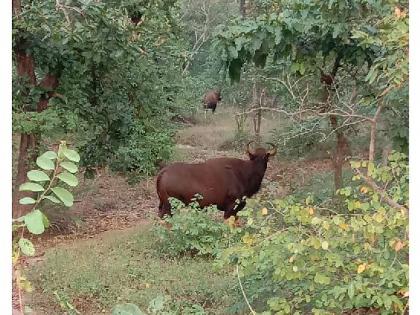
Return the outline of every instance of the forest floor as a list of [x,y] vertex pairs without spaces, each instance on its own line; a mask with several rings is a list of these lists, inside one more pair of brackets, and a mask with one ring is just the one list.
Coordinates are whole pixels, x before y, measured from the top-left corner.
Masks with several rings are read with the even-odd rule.
[[[124,177],[105,171],[93,180],[82,180],[75,193],[76,202],[70,210],[53,209],[51,212],[53,224],[44,234],[32,238],[36,248],[37,256],[26,259],[25,265],[34,285],[34,292],[25,297],[25,301],[33,310],[32,314],[55,314],[60,311],[59,304],[65,308],[66,298],[83,314],[103,314],[109,312],[100,301],[90,294],[81,295],[77,298],[52,296],[50,291],[48,298],[45,287],[45,265],[50,264],[50,268],[60,268],[57,262],[66,263],[60,257],[69,253],[76,255],[73,259],[81,259],[80,266],[95,263],[89,260],[96,255],[95,260],[103,260],[105,265],[110,264],[109,270],[115,269],[108,260],[112,255],[103,255],[119,246],[115,240],[126,243],[136,235],[136,240],[143,237],[145,242],[154,243],[147,231],[157,219],[158,200],[155,190],[155,177],[147,178],[134,185],[129,185]],[[246,158],[245,154],[233,150],[219,150],[234,137],[235,123],[232,115],[221,112],[205,121],[185,128],[179,132],[173,160],[180,160],[192,162],[199,162],[209,158],[225,156]],[[330,159],[302,160],[283,160],[280,151],[278,157],[270,161],[259,194],[265,194],[274,197],[281,197],[293,192],[294,187],[306,187],[313,188],[313,178],[331,172],[332,167]],[[167,272],[174,272],[179,267],[180,261],[165,263]],[[190,285],[212,285],[212,276],[200,271],[201,275],[209,279]],[[183,280],[173,275],[174,291],[178,291]],[[141,252],[145,249],[137,247],[138,241],[133,241],[135,245],[127,250]],[[198,268],[208,269],[205,261],[199,261]],[[155,263],[144,258],[143,264],[151,265]],[[199,272],[193,267],[184,272],[189,273]],[[215,307],[214,314],[220,314],[220,305]],[[220,281],[219,285],[223,285],[225,276],[220,275]],[[82,256],[91,249],[90,257]],[[50,282],[64,280],[48,278]],[[148,298],[157,293],[153,289]],[[200,304],[208,302],[196,298]],[[77,270],[66,270],[70,273],[77,273]],[[209,294],[204,287],[203,296]],[[147,249],[143,254],[149,258]],[[120,260],[121,255],[111,259]],[[320,185],[325,189],[325,182]],[[190,287],[184,283],[183,288]],[[79,262],[73,265],[78,268]],[[274,124],[270,121],[266,125]],[[73,283],[78,279],[71,279]]]
[[[73,207],[68,210],[52,209],[49,214],[53,222],[52,227],[40,236],[33,236],[32,240],[36,246],[38,253],[42,254],[47,249],[60,244],[82,239],[92,238],[101,233],[112,230],[123,230],[156,219],[157,213],[158,199],[156,193],[156,176],[146,178],[133,185],[128,184],[126,177],[104,170],[93,180],[82,180],[75,192],[76,200]],[[220,147],[234,137],[234,122],[231,116],[219,113],[218,117],[211,117],[212,121],[191,126],[181,130],[178,134],[174,155],[174,160],[198,163],[210,158],[219,157],[233,157],[247,159],[245,148],[243,153],[231,149],[221,151]],[[277,158],[270,160],[259,194],[268,195],[272,197],[282,197],[292,192],[293,187],[311,186],[311,180],[316,176],[332,170],[331,159],[289,160],[283,160],[279,151]]]

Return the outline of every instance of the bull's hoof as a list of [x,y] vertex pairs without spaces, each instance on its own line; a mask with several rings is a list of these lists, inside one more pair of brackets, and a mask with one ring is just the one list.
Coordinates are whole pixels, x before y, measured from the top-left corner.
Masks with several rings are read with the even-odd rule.
[[230,217],[224,221],[225,223],[226,224],[233,228],[234,227],[240,227],[243,225],[240,222],[240,220],[234,216],[232,216]]
[[234,226],[237,227],[242,227],[243,225],[240,219],[239,221],[239,218],[236,218],[234,222]]

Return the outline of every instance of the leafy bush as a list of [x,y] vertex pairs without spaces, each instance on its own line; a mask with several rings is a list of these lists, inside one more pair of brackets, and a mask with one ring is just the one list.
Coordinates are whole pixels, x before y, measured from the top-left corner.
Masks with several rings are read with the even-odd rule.
[[171,227],[168,229],[161,224],[154,226],[159,242],[158,248],[165,254],[172,256],[177,256],[185,254],[216,257],[222,249],[228,247],[234,240],[228,224],[214,220],[215,215],[220,212],[214,205],[201,210],[196,202],[186,206],[181,202],[175,199],[171,199],[172,210],[173,216],[165,218],[165,222]]
[[130,137],[126,144],[118,149],[111,162],[111,169],[115,171],[126,172],[133,172],[140,175],[150,175],[154,173],[160,162],[169,160],[172,153],[172,147],[173,143],[170,130],[163,131],[159,128],[156,129],[149,126],[137,125],[134,132]]
[[169,296],[158,295],[157,297],[150,301],[149,305],[147,309],[147,313],[140,310],[135,304],[129,303],[122,304],[118,304],[114,307],[112,311],[112,315],[144,315],[148,314],[157,315],[170,315],[174,314],[195,315],[205,315],[206,313],[201,305],[193,304],[187,302],[179,301],[174,300]]
[[280,200],[274,200],[264,206],[257,202],[253,206],[262,210],[254,211],[252,205],[240,213],[247,218],[242,243],[225,250],[221,256],[220,263],[238,264],[245,277],[245,291],[254,306],[265,314],[271,314],[270,311],[280,314],[332,314],[362,308],[375,308],[383,314],[403,313],[408,304],[408,167],[406,156],[400,153],[392,153],[388,167],[379,167],[365,161],[351,163],[355,173],[353,185],[342,189],[338,192],[344,199],[347,209],[341,212],[313,203],[312,198],[308,198],[303,202],[297,202],[293,196]]
[[321,152],[326,153],[327,150],[331,150],[334,146],[332,142],[333,138],[331,137],[322,142],[321,140],[327,136],[330,132],[327,121],[316,118],[311,118],[302,122],[284,126],[278,129],[274,129],[271,133],[272,142],[276,144],[284,156],[295,159],[296,157],[301,158]]

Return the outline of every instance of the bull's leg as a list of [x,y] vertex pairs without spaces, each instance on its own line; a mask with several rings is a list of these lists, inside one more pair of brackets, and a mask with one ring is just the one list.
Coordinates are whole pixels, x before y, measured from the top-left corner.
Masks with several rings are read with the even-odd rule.
[[158,214],[161,219],[166,215],[171,216],[171,208],[170,204],[168,200],[164,201],[160,201],[159,208],[159,212]]
[[224,213],[224,219],[226,220],[233,216],[235,217],[235,225],[238,226],[239,224],[237,213],[242,210],[245,206],[247,201],[243,200],[236,204],[236,202],[230,205],[231,206],[227,208]]

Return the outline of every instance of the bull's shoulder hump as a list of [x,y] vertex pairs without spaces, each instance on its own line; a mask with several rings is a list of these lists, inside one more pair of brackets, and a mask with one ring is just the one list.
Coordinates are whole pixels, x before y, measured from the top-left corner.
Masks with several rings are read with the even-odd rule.
[[160,170],[159,174],[164,173],[171,170],[176,169],[178,169],[187,168],[193,164],[190,164],[182,162],[176,162],[166,166]]
[[206,161],[206,164],[213,166],[215,166],[226,169],[234,169],[242,166],[246,161],[240,159],[232,158],[217,158],[213,159],[210,159]]

